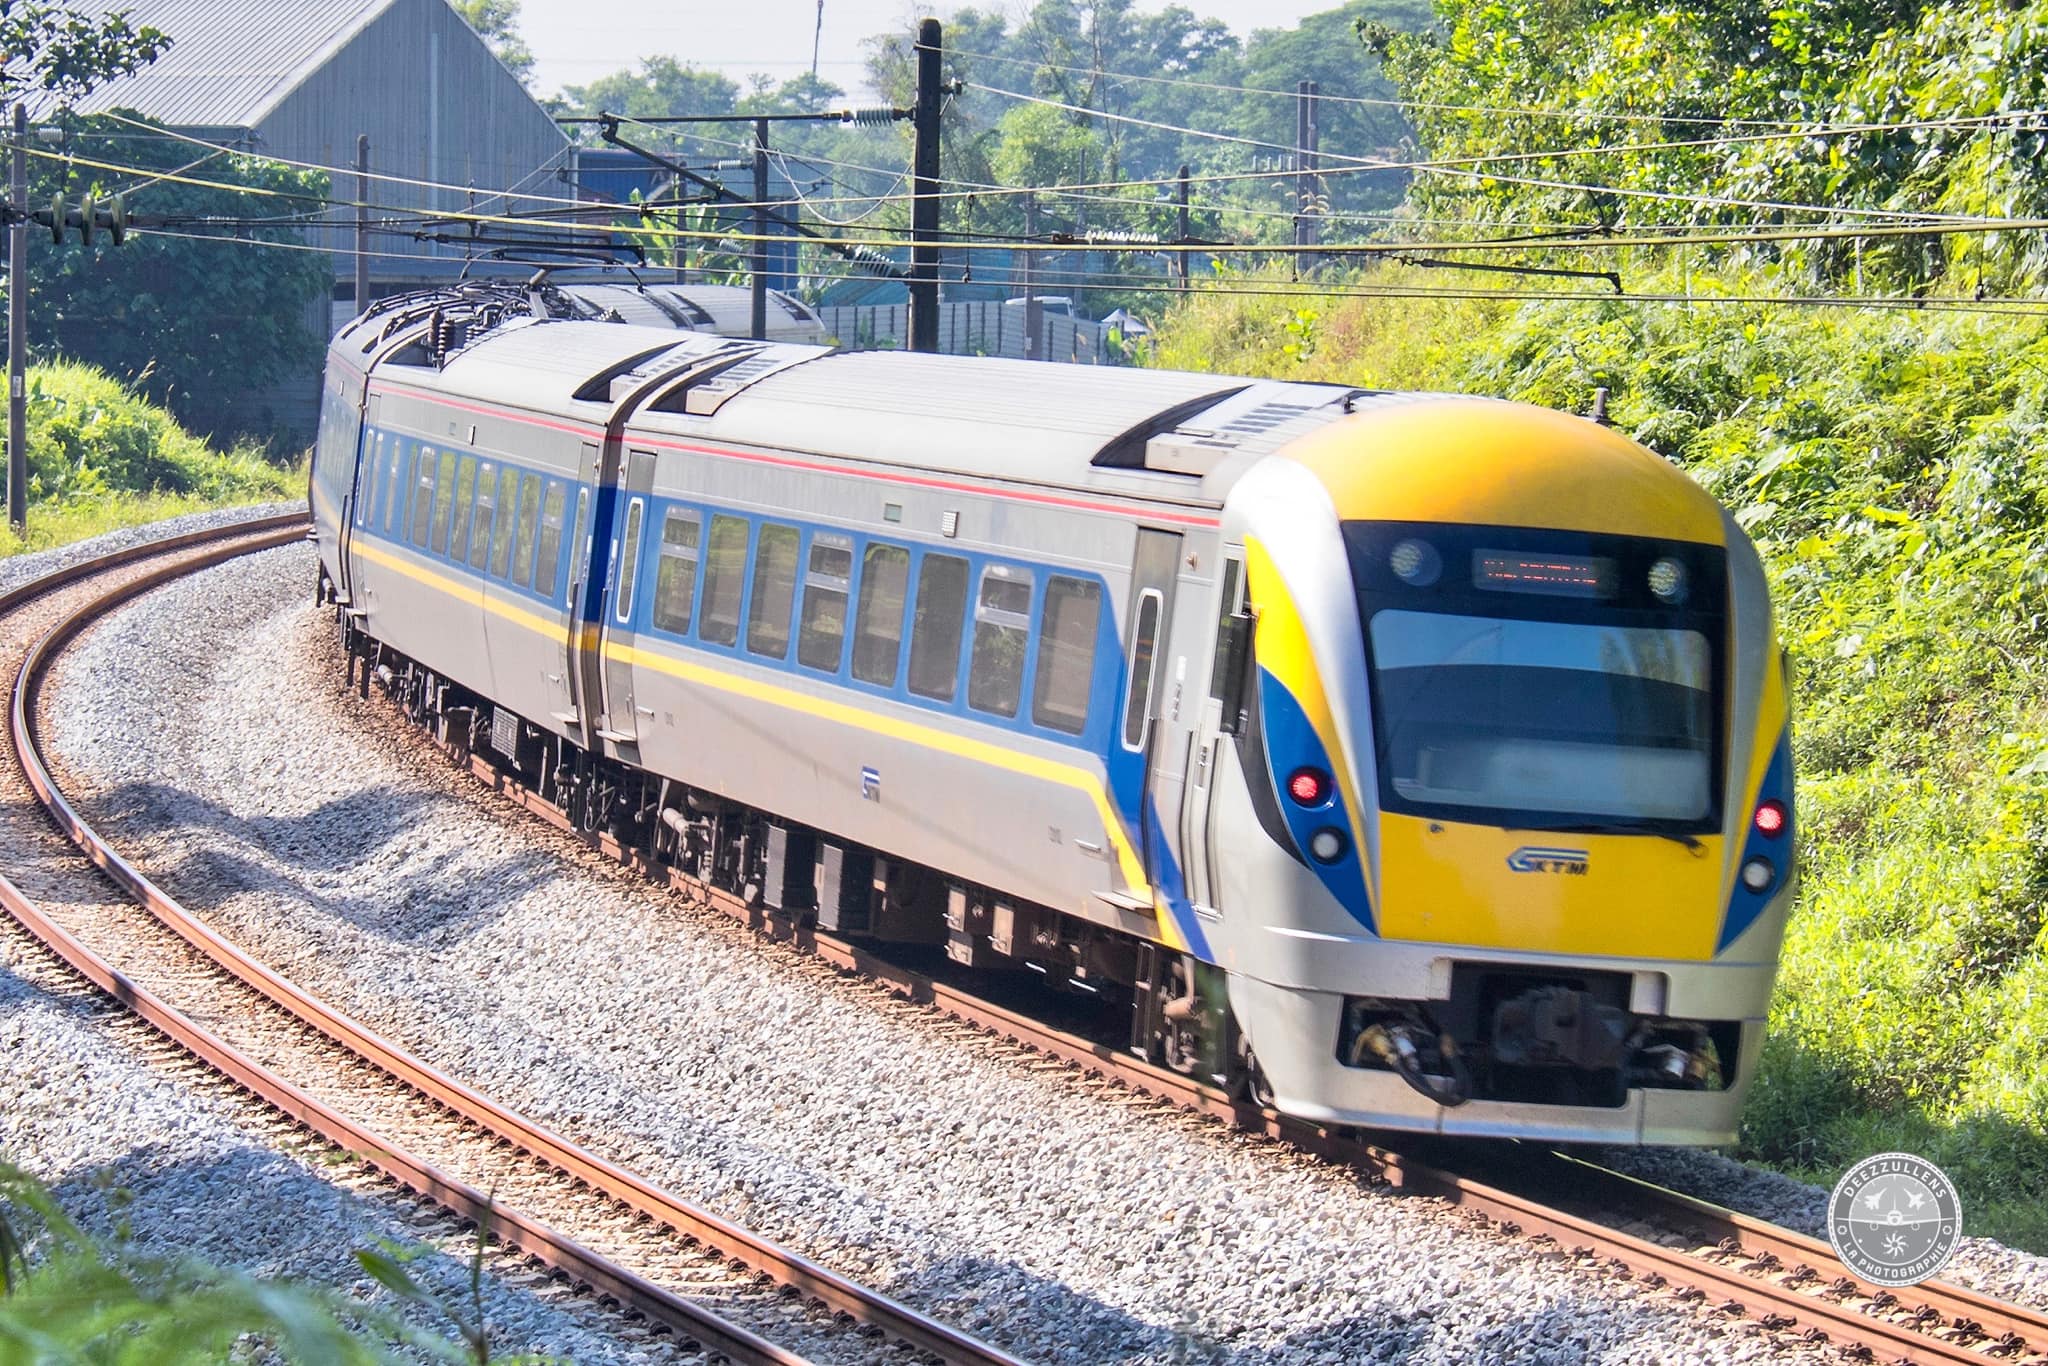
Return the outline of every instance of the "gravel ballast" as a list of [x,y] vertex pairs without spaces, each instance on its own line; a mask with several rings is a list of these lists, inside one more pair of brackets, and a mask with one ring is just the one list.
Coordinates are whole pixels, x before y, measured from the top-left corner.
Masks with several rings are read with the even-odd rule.
[[[1011,1049],[937,1028],[935,1018],[759,940],[721,915],[689,909],[508,808],[340,691],[331,619],[310,606],[313,556],[298,545],[214,570],[151,596],[81,643],[60,671],[50,735],[87,817],[223,932],[435,1065],[536,1115],[670,1188],[1031,1358],[1060,1361],[1801,1360],[1807,1353],[1484,1229],[1441,1205],[1371,1188],[1331,1165],[1019,1061]],[[2038,1261],[1974,1246],[1968,1258],[1995,1293],[2048,1289]]]

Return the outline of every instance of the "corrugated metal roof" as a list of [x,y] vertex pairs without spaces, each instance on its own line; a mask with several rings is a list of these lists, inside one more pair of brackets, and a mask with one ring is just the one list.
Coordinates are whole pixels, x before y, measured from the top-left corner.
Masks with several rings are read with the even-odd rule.
[[395,0],[119,0],[103,7],[126,9],[133,24],[155,26],[173,40],[162,56],[136,73],[110,82],[73,106],[84,114],[126,108],[175,127],[253,128],[316,67],[385,10]]

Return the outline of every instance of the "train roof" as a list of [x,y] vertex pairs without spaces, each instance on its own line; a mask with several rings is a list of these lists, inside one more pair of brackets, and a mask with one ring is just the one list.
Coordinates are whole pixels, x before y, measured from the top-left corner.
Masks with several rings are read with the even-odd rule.
[[441,366],[399,365],[424,387],[473,400],[603,422],[631,403],[630,428],[950,472],[968,476],[1064,485],[1101,482],[1103,473],[1121,471],[1206,476],[1238,457],[1262,454],[1351,410],[1364,392],[1342,386],[1255,380],[1224,375],[895,352],[837,352],[830,347],[736,339],[625,324],[519,318],[449,355]]

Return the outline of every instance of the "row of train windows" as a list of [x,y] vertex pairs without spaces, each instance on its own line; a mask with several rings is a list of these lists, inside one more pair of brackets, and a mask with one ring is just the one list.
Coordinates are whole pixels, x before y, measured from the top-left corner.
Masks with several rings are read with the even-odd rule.
[[[564,543],[566,482],[523,471],[478,456],[421,446],[413,460],[397,440],[380,433],[366,494],[358,501],[358,524],[376,527],[388,535],[552,599],[556,592]],[[569,544],[581,543],[587,505],[588,490],[578,490],[576,533]],[[408,465],[413,470],[410,491],[405,482]]]
[[[1015,718],[1022,703],[1036,575],[1027,567],[985,564],[969,615],[971,565],[967,558],[928,550],[921,556],[912,593],[910,548],[874,540],[860,553],[857,591],[854,541],[842,533],[814,532],[803,568],[800,611],[797,599],[802,532],[792,525],[764,521],[755,535],[744,517],[713,513],[707,535],[698,510],[672,507],[663,517],[649,614],[656,629],[736,649],[744,629],[747,652],[780,661],[789,658],[794,610],[797,661],[806,668],[837,675],[844,665],[861,682],[892,691],[900,679],[911,694],[948,704],[957,696],[963,640],[972,621],[966,684],[967,706],[992,715]],[[1101,602],[1099,582],[1049,573],[1037,615],[1038,650],[1031,691],[1030,719],[1041,726],[1078,736],[1086,727]],[[617,621],[631,621],[638,554],[626,556],[614,606]],[[622,544],[638,550],[643,504],[637,497],[629,507]],[[751,596],[746,595],[750,538],[753,542]],[[853,605],[850,664],[847,658],[849,602]],[[909,641],[906,669],[903,644],[908,607]]]

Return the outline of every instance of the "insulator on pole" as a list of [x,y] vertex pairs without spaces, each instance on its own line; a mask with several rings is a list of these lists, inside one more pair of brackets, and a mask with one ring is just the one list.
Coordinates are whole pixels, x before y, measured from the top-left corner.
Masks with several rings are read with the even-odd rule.
[[897,110],[889,107],[867,107],[842,111],[841,122],[869,126],[885,124],[896,121],[899,116]]
[[81,240],[81,244],[90,246],[96,225],[95,218],[97,207],[95,199],[89,195],[83,198],[79,212]]
[[53,195],[51,205],[50,230],[54,244],[62,246],[66,227],[66,199],[61,191]]

